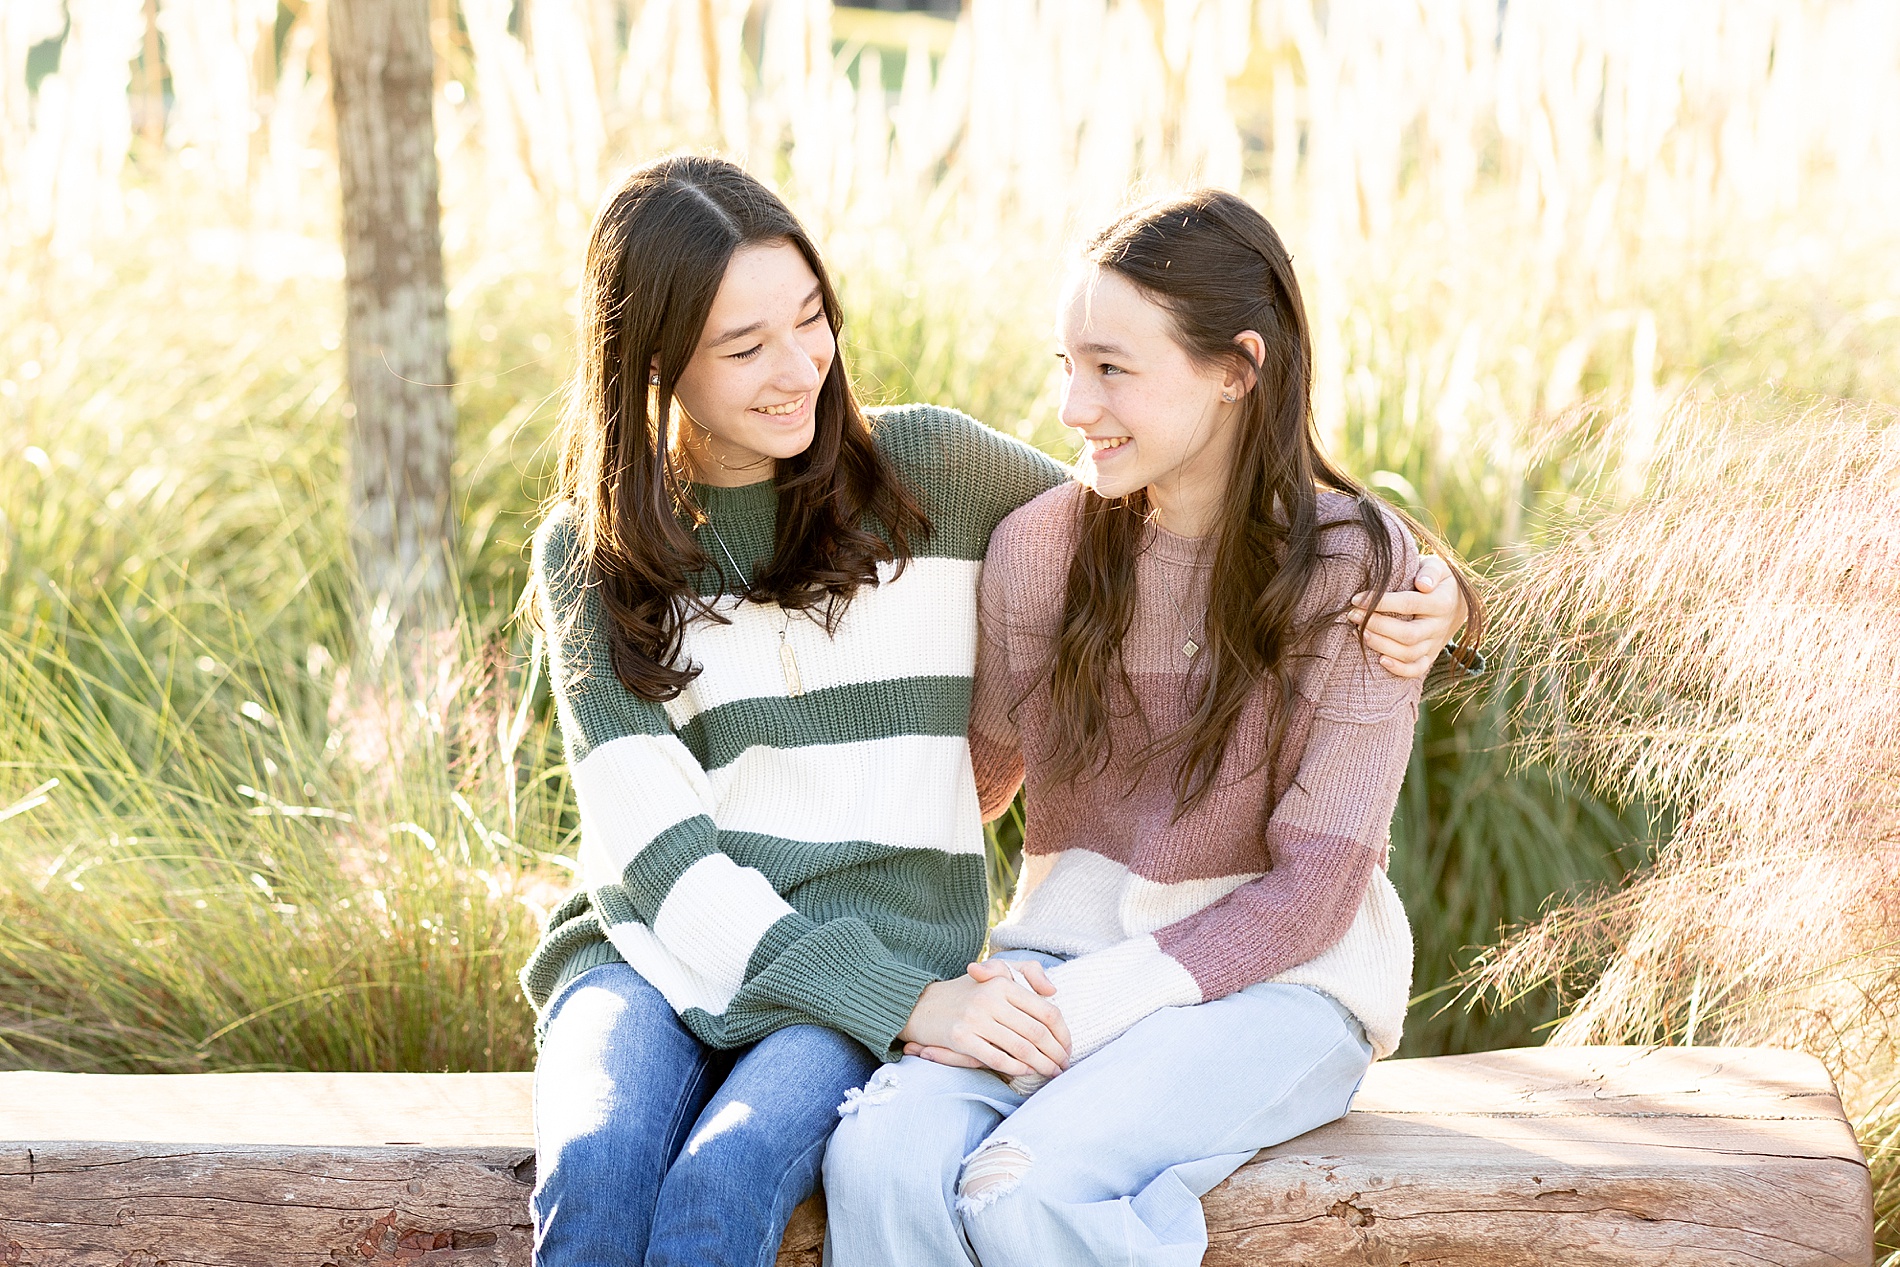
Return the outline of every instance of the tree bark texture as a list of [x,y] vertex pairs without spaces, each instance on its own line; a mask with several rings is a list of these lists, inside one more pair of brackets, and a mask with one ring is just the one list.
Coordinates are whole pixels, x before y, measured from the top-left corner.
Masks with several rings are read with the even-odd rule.
[[[1438,1267],[1870,1267],[1873,1246],[1869,1174],[1825,1069],[1803,1054],[1762,1049],[1541,1048],[1375,1064],[1347,1118],[1262,1153],[1204,1198],[1210,1266]],[[117,1076],[0,1072],[0,1264],[24,1267],[245,1267],[261,1261],[295,1267],[414,1262],[420,1267],[529,1267],[529,1194],[535,1178],[529,1074],[262,1074]],[[794,1213],[776,1267],[819,1267],[825,1228],[821,1198]]]
[[434,70],[428,0],[328,0],[328,36],[341,184],[346,275],[346,349],[351,407],[351,483],[355,554],[366,598],[412,628],[441,625],[453,611],[454,515],[450,492],[455,422],[449,387],[448,333],[432,108]]

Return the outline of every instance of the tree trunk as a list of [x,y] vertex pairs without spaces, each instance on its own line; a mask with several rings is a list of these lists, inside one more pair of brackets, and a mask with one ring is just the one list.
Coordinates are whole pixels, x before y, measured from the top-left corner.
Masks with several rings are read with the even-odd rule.
[[432,106],[434,69],[427,0],[330,0],[327,6],[332,90],[341,178],[347,307],[346,328],[355,553],[366,602],[412,632],[443,627],[453,613],[454,516],[450,489],[454,434]]

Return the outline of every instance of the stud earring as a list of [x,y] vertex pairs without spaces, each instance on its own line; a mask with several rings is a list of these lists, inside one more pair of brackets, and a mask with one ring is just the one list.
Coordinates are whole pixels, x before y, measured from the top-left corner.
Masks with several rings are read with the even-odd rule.
[[649,381],[650,385],[657,386],[660,382],[660,375],[656,372],[650,374]]
[[1231,393],[1223,393],[1222,398],[1223,402],[1231,403],[1236,399],[1235,395]]

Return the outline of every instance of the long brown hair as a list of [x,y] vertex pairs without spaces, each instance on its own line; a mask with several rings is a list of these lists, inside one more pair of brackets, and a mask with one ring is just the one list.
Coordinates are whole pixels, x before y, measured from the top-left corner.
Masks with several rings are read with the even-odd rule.
[[[689,582],[711,562],[685,524],[703,519],[672,450],[675,424],[674,387],[694,352],[733,253],[745,246],[783,241],[797,248],[817,279],[834,339],[841,331],[840,307],[818,250],[787,205],[734,163],[708,156],[674,156],[642,166],[628,175],[597,214],[587,253],[581,304],[578,361],[562,425],[558,482],[548,510],[571,505],[579,535],[578,561],[588,567],[605,611],[615,673],[629,691],[654,702],[672,699],[698,675],[698,666],[680,663],[684,626],[697,615],[723,620]],[[776,463],[777,509],[774,554],[742,597],[803,611],[821,607],[829,632],[860,585],[877,583],[879,562],[907,563],[912,539],[930,530],[919,503],[878,448],[852,390],[840,350],[817,393],[814,440],[804,452]]]
[[[1424,541],[1450,559],[1444,545],[1409,517],[1379,502],[1323,456],[1311,412],[1312,350],[1301,296],[1288,253],[1270,223],[1243,198],[1205,188],[1152,203],[1123,215],[1086,244],[1084,261],[1123,277],[1170,314],[1175,341],[1202,366],[1230,366],[1252,375],[1242,394],[1233,462],[1218,515],[1203,646],[1195,662],[1198,691],[1186,723],[1132,755],[1133,776],[1162,753],[1178,753],[1175,817],[1188,812],[1211,790],[1231,733],[1254,691],[1271,683],[1283,705],[1292,699],[1292,664],[1305,640],[1343,608],[1301,622],[1301,601],[1320,566],[1322,531],[1355,523],[1369,539],[1365,586],[1376,602],[1396,581],[1392,539],[1383,515],[1396,514]],[[1137,563],[1149,508],[1144,489],[1112,501],[1085,489],[1051,673],[1051,761],[1057,782],[1108,767],[1111,715],[1139,705],[1119,653],[1137,607]],[[1354,520],[1320,522],[1317,493],[1322,487],[1355,499]],[[1466,642],[1474,647],[1482,635],[1482,603],[1466,575],[1454,566],[1454,576],[1470,611]],[[1272,708],[1263,764],[1274,764],[1286,728],[1288,709]],[[1265,355],[1258,364],[1234,339],[1250,329],[1265,341]]]

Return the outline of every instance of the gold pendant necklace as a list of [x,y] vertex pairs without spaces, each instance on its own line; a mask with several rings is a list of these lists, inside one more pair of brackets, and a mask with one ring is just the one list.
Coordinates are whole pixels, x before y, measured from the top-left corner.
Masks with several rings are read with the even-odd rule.
[[[783,620],[778,635],[779,645],[778,652],[782,675],[789,697],[794,698],[802,697],[805,693],[795,655],[788,639],[788,635],[791,612],[781,606]],[[710,529],[733,570],[745,586],[748,595],[753,587],[744,571],[740,568],[711,519],[707,518],[704,523]],[[743,595],[740,601],[746,601]]]

